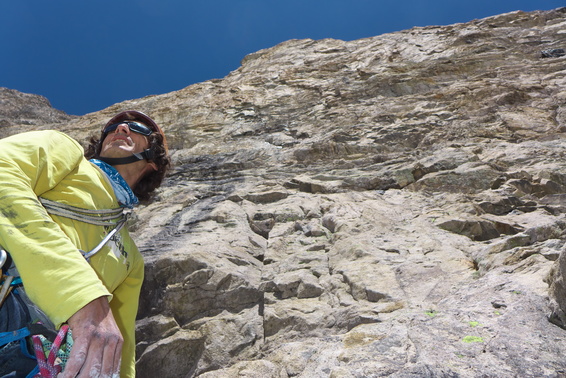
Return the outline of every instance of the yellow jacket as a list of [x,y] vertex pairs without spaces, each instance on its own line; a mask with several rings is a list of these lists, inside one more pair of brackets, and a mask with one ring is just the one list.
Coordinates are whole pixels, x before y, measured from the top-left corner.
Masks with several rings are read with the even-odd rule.
[[62,217],[49,215],[38,201],[38,197],[86,209],[109,209],[119,207],[113,190],[104,173],[83,157],[83,149],[76,141],[64,134],[56,131],[38,131],[19,134],[0,140],[0,245],[10,253],[20,273],[28,296],[44,311],[57,327],[68,320],[74,313],[96,298],[107,295],[115,319],[124,337],[121,371],[121,377],[135,377],[135,322],[144,270],[142,257],[125,228],[98,253],[87,262],[78,250],[90,251],[105,237],[109,229]]

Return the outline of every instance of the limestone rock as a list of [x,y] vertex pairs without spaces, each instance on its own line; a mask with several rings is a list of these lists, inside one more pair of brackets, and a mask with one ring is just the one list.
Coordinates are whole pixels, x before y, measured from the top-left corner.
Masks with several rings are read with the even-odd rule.
[[566,329],[566,253],[561,252],[549,277],[550,288],[550,292],[552,300],[551,305],[552,311],[550,315],[550,320],[555,324],[565,329]]
[[42,126],[69,121],[75,117],[68,115],[62,111],[53,108],[47,98],[37,95],[24,93],[11,89],[0,87],[0,137],[5,137],[12,134],[42,127]]
[[138,208],[132,232],[146,260],[146,279],[142,293],[137,332],[138,368],[142,376],[183,377],[478,377],[560,377],[566,375],[566,307],[564,287],[566,226],[566,94],[565,56],[555,52],[566,47],[566,8],[541,12],[515,12],[455,25],[422,27],[354,41],[324,40],[294,40],[245,56],[240,67],[225,78],[196,84],[175,92],[123,102],[83,117],[60,119],[38,127],[55,127],[83,141],[117,111],[134,108],[150,113],[166,131],[175,166],[156,198]]

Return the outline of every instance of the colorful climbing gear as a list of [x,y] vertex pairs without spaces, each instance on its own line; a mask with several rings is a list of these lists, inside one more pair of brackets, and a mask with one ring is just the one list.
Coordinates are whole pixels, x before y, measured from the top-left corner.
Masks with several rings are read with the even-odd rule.
[[56,338],[53,342],[49,341],[46,337],[40,334],[31,336],[35,355],[38,363],[39,373],[34,377],[51,378],[56,378],[59,373],[63,370],[69,357],[73,342],[71,332],[68,325],[63,325],[57,334]]

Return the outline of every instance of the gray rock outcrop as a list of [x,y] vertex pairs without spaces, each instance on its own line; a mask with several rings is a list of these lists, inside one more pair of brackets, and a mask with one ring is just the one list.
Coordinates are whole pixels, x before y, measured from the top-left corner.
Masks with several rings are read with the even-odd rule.
[[55,123],[67,122],[74,118],[74,117],[52,107],[48,99],[42,96],[24,93],[8,88],[0,87],[0,137],[4,137],[14,133],[27,131],[31,128],[38,129],[45,125],[49,125]]
[[423,27],[350,42],[335,40],[292,40],[245,57],[240,68],[223,78],[193,85],[180,91],[123,102],[102,111],[50,124],[82,140],[117,111],[133,108],[148,112],[166,129],[175,167],[155,200],[138,209],[132,230],[147,262],[137,332],[139,377],[190,377],[561,377],[566,376],[566,255],[564,246],[566,239],[566,56],[550,52],[566,48],[566,7],[551,11],[515,12],[457,25]]

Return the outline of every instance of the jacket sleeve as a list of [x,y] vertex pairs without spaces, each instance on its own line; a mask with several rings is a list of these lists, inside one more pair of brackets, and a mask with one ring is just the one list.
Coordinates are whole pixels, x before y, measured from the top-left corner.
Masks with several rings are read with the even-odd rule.
[[89,302],[102,296],[111,296],[108,291],[73,243],[47,213],[38,200],[38,196],[56,187],[67,175],[75,170],[83,159],[83,148],[75,141],[64,134],[53,131],[39,131],[20,134],[0,140],[0,245],[10,253],[22,278],[27,294],[49,317],[57,327]]
[[135,377],[135,345],[135,322],[138,309],[140,292],[144,276],[144,264],[141,255],[134,262],[132,271],[117,289],[113,293],[114,297],[110,304],[113,313],[118,326],[124,339],[124,343],[122,351],[121,372],[119,377]]

